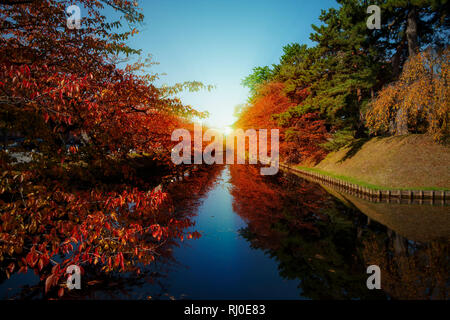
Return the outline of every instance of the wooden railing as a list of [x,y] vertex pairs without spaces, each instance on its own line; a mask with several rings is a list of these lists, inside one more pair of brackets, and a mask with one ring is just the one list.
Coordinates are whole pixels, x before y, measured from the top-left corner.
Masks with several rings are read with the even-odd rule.
[[370,200],[380,201],[383,200],[386,202],[397,199],[400,200],[404,199],[407,200],[428,200],[432,203],[437,200],[442,203],[450,199],[450,191],[440,190],[403,190],[397,189],[389,190],[369,188],[332,177],[316,172],[304,170],[280,163],[280,168],[289,170],[300,174],[307,177],[313,181],[332,186],[355,195],[362,196]]

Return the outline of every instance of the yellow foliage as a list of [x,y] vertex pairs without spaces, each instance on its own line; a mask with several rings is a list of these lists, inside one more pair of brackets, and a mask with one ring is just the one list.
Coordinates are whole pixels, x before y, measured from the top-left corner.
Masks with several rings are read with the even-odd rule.
[[429,49],[412,57],[406,62],[399,80],[382,89],[375,100],[371,102],[366,116],[367,126],[375,133],[383,133],[388,131],[392,123],[397,120],[398,110],[403,109],[401,115],[406,118],[409,130],[420,133],[431,133],[434,139],[439,141],[449,136],[449,113],[450,109],[449,94],[449,63],[450,49],[448,47],[438,54]]

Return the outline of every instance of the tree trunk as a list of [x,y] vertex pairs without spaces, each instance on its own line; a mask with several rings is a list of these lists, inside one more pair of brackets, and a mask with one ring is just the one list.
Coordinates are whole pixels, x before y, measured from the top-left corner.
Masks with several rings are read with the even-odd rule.
[[407,124],[407,120],[408,116],[406,110],[403,109],[405,108],[400,107],[397,111],[395,122],[395,135],[404,135],[409,133],[408,127]]
[[409,57],[411,57],[417,53],[418,45],[417,24],[417,13],[415,8],[413,8],[408,12],[406,33],[408,44],[408,51]]
[[397,80],[400,74],[402,63],[404,60],[403,54],[406,43],[406,38],[404,35],[401,40],[398,44],[395,52],[391,59],[392,68],[393,70],[393,80]]
[[[408,57],[410,58],[416,54],[418,47],[417,24],[417,13],[416,8],[412,8],[408,13],[407,20],[406,34],[408,49]],[[409,133],[408,128],[407,122],[408,118],[407,112],[404,108],[400,107],[397,112],[395,122],[395,135],[404,135]],[[394,69],[394,73],[399,70]],[[394,64],[394,58],[393,61]]]
[[395,79],[397,79],[399,77],[400,73],[400,64],[401,48],[397,48],[397,50],[395,54],[393,56],[391,60],[392,65],[393,77]]

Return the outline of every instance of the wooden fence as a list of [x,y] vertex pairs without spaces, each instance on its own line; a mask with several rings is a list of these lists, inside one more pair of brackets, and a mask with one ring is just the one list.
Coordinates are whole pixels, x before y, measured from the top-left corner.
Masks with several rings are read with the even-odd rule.
[[298,173],[307,177],[311,180],[317,182],[332,186],[343,191],[374,201],[390,202],[392,200],[396,202],[403,202],[402,199],[409,203],[413,200],[420,200],[416,202],[422,203],[422,201],[434,203],[436,201],[441,203],[445,203],[445,201],[450,199],[450,191],[440,190],[382,190],[369,188],[335,178],[315,172],[303,170],[280,163],[280,168],[286,169]]

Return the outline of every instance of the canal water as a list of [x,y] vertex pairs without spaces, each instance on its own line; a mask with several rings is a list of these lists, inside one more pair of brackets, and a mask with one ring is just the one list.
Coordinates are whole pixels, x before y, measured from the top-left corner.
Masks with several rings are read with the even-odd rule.
[[[321,186],[290,173],[282,172],[275,176],[260,176],[258,167],[241,165],[211,167],[207,170],[201,170],[169,186],[176,213],[195,220],[194,230],[200,232],[201,238],[171,243],[152,266],[147,267],[143,276],[116,273],[112,275],[91,274],[95,285],[87,285],[80,291],[73,290],[64,298],[87,299],[348,299],[449,299],[449,267],[450,208],[443,204],[430,205],[374,203]],[[42,298],[42,287],[34,274],[14,274],[10,279],[0,279],[0,294],[2,299]],[[367,268],[371,265],[378,265],[381,271],[381,290],[369,290],[367,286]]]

